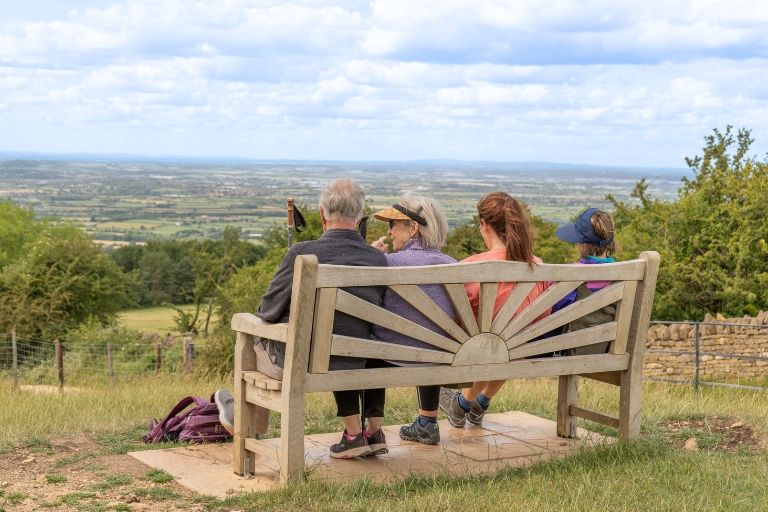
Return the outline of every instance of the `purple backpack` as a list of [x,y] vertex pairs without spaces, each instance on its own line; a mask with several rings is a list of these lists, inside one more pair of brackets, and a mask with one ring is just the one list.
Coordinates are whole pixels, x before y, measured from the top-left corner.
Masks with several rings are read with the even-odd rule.
[[[167,441],[174,441],[196,443],[228,440],[232,436],[224,428],[219,421],[219,411],[212,394],[210,401],[194,396],[189,396],[181,400],[159,424],[155,418],[150,424],[150,432],[142,438],[145,443],[159,443]],[[184,411],[189,405],[194,405],[191,409]]]

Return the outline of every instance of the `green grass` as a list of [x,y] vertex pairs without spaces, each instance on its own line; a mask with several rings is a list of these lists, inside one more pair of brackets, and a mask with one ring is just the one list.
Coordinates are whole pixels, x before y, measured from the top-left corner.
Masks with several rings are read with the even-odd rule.
[[90,486],[92,490],[97,491],[102,491],[111,489],[127,485],[133,482],[133,478],[131,476],[122,474],[115,474],[111,475],[108,475],[103,482],[95,483]]
[[162,470],[158,469],[153,469],[148,471],[146,476],[153,482],[163,484],[161,483],[166,483],[170,482],[174,480],[173,476]]
[[[155,332],[163,336],[169,332],[175,335],[181,334],[175,329],[173,318],[176,313],[171,307],[153,307],[148,308],[125,310],[120,312],[118,317],[120,323],[126,327],[143,332]],[[178,307],[186,312],[194,312],[194,305],[182,305]]]
[[62,475],[50,474],[46,474],[45,476],[47,483],[52,484],[63,483],[68,481],[67,477]]
[[[553,459],[522,468],[508,468],[490,475],[407,477],[405,481],[375,484],[363,476],[353,483],[339,484],[310,477],[306,482],[258,495],[237,495],[223,501],[208,497],[192,500],[211,510],[412,510],[416,509],[481,510],[760,510],[768,500],[768,453],[762,448],[721,452],[722,435],[708,429],[669,431],[667,421],[706,421],[711,417],[740,419],[760,436],[768,435],[768,394],[721,388],[703,388],[697,398],[691,386],[646,383],[643,390],[643,438],[627,445],[603,446],[563,459]],[[230,382],[196,378],[152,377],[114,388],[97,386],[75,393],[56,395],[25,395],[0,385],[0,442],[42,448],[52,436],[89,432],[100,445],[99,454],[118,453],[141,448],[140,437],[146,433],[149,419],[163,416],[181,397],[191,394],[206,395]],[[553,420],[557,393],[556,380],[510,381],[493,401],[490,413],[517,409]],[[307,401],[306,433],[341,431],[331,394],[312,394]],[[614,414],[618,412],[618,389],[598,383],[584,382],[580,387],[580,402],[586,407]],[[410,421],[416,412],[415,392],[411,389],[388,390],[385,424],[402,424]],[[133,491],[143,499],[170,500],[180,497],[167,488],[157,487]],[[109,475],[91,489],[102,490],[128,485],[132,479],[126,475]],[[700,451],[687,452],[668,443],[669,437],[679,445],[691,436],[697,439]],[[83,493],[60,499],[65,504],[94,498],[93,494]],[[161,471],[147,473],[147,478],[159,483],[168,479]],[[589,424],[590,428],[613,435],[612,429]],[[88,410],[92,413],[71,418],[72,410]],[[279,415],[272,414],[272,427],[278,427]],[[82,502],[80,508],[101,506]]]

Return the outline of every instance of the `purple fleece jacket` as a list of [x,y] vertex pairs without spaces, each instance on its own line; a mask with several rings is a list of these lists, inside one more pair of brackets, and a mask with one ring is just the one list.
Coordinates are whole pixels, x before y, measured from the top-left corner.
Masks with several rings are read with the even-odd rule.
[[[395,253],[386,255],[389,267],[434,265],[456,263],[455,259],[436,250],[422,248],[420,239],[412,239],[405,244],[401,250]],[[449,337],[443,330],[409,304],[388,287],[384,295],[382,307],[389,311],[440,334]],[[371,339],[391,343],[420,348],[440,350],[436,347],[377,325],[373,325]],[[418,286],[451,318],[456,318],[454,309],[446,293],[441,285],[422,285]]]

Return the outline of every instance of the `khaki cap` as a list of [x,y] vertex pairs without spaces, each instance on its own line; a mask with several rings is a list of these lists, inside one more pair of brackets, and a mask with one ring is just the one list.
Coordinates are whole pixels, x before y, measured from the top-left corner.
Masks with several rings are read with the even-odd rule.
[[374,213],[374,217],[378,220],[384,221],[393,220],[412,220],[408,216],[402,213],[393,207],[391,207]]

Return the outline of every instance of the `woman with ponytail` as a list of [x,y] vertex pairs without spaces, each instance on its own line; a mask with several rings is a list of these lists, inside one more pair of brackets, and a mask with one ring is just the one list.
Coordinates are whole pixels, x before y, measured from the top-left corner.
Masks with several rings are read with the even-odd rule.
[[[489,251],[465,258],[461,263],[494,260],[516,261],[525,263],[531,266],[542,263],[541,259],[533,255],[533,229],[524,208],[520,202],[505,192],[492,192],[481,199],[478,204],[479,230]],[[452,426],[459,428],[464,427],[467,420],[473,424],[480,426],[492,398],[501,388],[506,380],[474,382],[472,387],[454,392],[442,388],[439,403],[440,409],[445,412]],[[493,315],[495,316],[515,286],[513,282],[501,282],[498,288]],[[480,283],[464,283],[476,319],[478,315]],[[515,317],[550,285],[546,282],[539,282],[533,288],[515,314]],[[550,314],[551,308],[538,317],[536,321]]]

